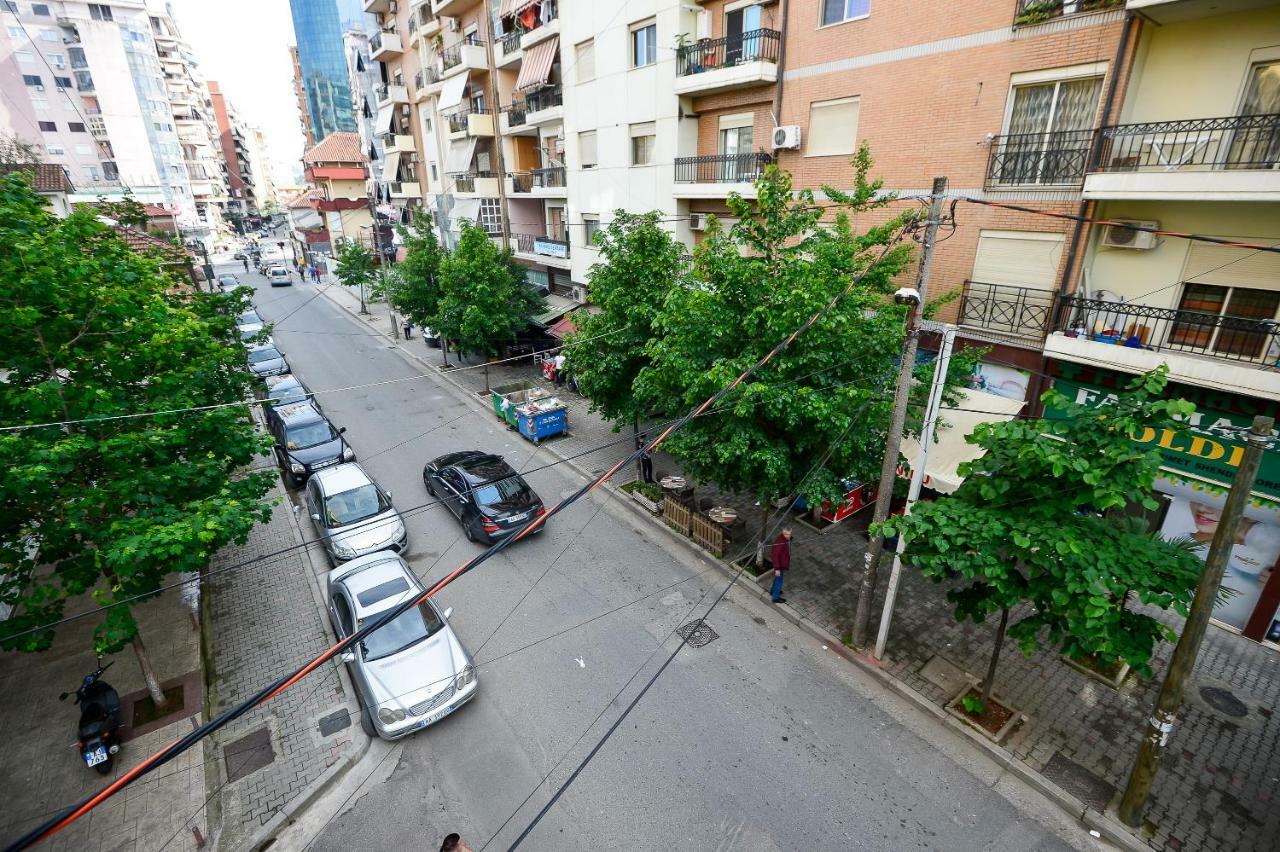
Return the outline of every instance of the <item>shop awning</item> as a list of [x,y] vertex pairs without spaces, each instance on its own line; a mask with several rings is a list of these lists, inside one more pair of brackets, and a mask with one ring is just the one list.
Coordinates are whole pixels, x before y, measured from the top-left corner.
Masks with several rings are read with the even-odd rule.
[[462,73],[448,79],[442,88],[437,107],[438,112],[450,111],[460,105],[469,79],[469,71]]
[[380,136],[389,133],[391,130],[392,122],[394,118],[394,110],[390,108],[379,110],[375,123],[375,134]]
[[516,83],[516,88],[522,90],[544,86],[548,81],[558,50],[558,36],[539,43],[524,51],[521,67]]
[[601,309],[593,305],[587,305],[572,311],[567,314],[548,329],[547,333],[551,336],[563,340],[567,335],[577,331],[574,320],[583,313],[600,313]]
[[469,172],[477,141],[475,137],[452,141],[445,159],[444,174],[453,175]]
[[[937,432],[936,440],[931,444],[926,465],[924,485],[943,494],[953,493],[963,481],[957,470],[960,464],[979,458],[985,452],[979,447],[964,440],[982,423],[1006,421],[1013,418],[1026,404],[1023,400],[1015,400],[978,390],[961,390],[962,400],[954,407],[943,407],[940,415],[946,426]],[[919,441],[914,438],[903,437],[902,452],[908,466],[914,464],[920,451]]]
[[548,293],[544,298],[544,310],[532,316],[531,322],[546,329],[570,311],[579,306],[580,304],[571,299]]
[[401,154],[399,150],[387,152],[386,153],[382,175],[383,182],[393,182],[397,180],[398,171]]
[[465,219],[474,223],[478,221],[481,201],[477,198],[457,199],[450,214],[450,230],[461,231],[461,221]]

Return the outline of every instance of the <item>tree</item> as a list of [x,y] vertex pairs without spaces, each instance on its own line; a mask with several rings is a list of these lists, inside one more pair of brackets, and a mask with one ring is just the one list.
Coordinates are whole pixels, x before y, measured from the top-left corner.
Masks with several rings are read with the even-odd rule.
[[886,299],[894,275],[905,267],[909,251],[903,246],[891,247],[878,263],[870,264],[892,241],[901,223],[897,219],[858,235],[852,231],[846,213],[864,213],[887,203],[875,198],[881,184],[867,179],[872,162],[865,148],[854,161],[858,189],[848,195],[824,188],[843,207],[828,228],[820,223],[823,213],[809,190],[793,191],[790,176],[771,165],[757,182],[755,204],[731,194],[727,204],[738,221],[726,231],[713,221],[706,240],[695,250],[692,283],[676,287],[667,297],[645,350],[652,363],[642,368],[635,385],[640,403],[658,415],[674,418],[728,384],[844,289],[852,275],[867,274],[829,313],[719,404],[720,412],[695,419],[663,444],[688,474],[727,489],[748,491],[758,498],[763,516],[756,560],[761,563],[773,501],[799,491],[812,504],[843,499],[842,478],[872,481],[880,466],[898,356],[904,332],[904,310]]
[[595,237],[602,259],[590,270],[590,291],[593,304],[601,308],[599,313],[580,311],[574,315],[575,332],[566,338],[566,368],[573,374],[582,393],[591,401],[591,409],[614,423],[615,432],[623,422],[635,424],[649,413],[634,392],[635,379],[651,360],[644,347],[658,333],[655,324],[669,293],[688,277],[683,248],[660,223],[659,213],[632,214],[618,209],[608,227]]
[[1183,428],[1178,421],[1195,411],[1191,402],[1163,399],[1167,370],[1163,367],[1134,381],[1107,406],[1094,410],[1074,403],[1052,388],[1041,397],[1046,407],[1066,412],[1059,418],[981,424],[967,440],[983,448],[986,454],[960,468],[965,483],[952,495],[915,506],[911,517],[891,518],[882,525],[882,534],[904,536],[906,561],[936,583],[958,576],[963,584],[947,592],[958,620],[972,619],[977,624],[996,611],[1002,615],[983,691],[983,705],[989,700],[1009,612],[1024,601],[1033,609],[1007,630],[1027,655],[1044,641],[1072,658],[1091,657],[1104,666],[1123,660],[1145,677],[1156,640],[1173,636],[1158,620],[1127,608],[1131,599],[1186,614],[1201,564],[1191,540],[1168,541],[1146,531],[1144,520],[1125,514],[1129,510],[1158,508],[1151,491],[1160,467],[1159,451],[1135,446],[1128,436],[1154,430]]
[[[541,299],[526,283],[512,260],[511,249],[499,249],[483,229],[464,221],[457,247],[441,261],[439,277],[439,302],[431,326],[444,337],[455,340],[460,353],[493,357],[529,323],[529,317],[540,305]],[[490,389],[487,363],[485,373],[486,392]]]
[[[17,174],[0,180],[0,357],[8,372],[0,387],[0,424],[65,423],[0,433],[0,497],[6,509],[0,520],[0,601],[14,606],[15,614],[0,626],[0,648],[45,651],[54,639],[54,628],[36,629],[62,617],[68,599],[87,593],[109,609],[95,628],[97,652],[114,653],[132,643],[154,702],[165,703],[127,599],[153,597],[168,574],[200,571],[218,548],[231,541],[244,541],[255,522],[268,518],[269,475],[241,472],[267,445],[254,431],[243,403],[252,390],[233,318],[242,299],[212,294],[168,292],[176,282],[153,256],[136,254],[88,209],[58,220],[24,181]],[[186,408],[231,403],[226,407],[187,414]],[[138,417],[124,415],[171,410],[177,413]]]
[[368,247],[358,242],[348,240],[341,245],[336,259],[335,273],[341,285],[359,288],[361,307],[361,313],[365,312],[365,300],[366,288],[376,280],[376,274],[374,266],[374,256]]
[[98,212],[112,219],[122,226],[136,228],[145,232],[150,220],[144,204],[136,200],[130,189],[126,188],[120,200],[116,201],[110,201],[103,195],[98,195]]
[[[428,216],[418,214],[408,227],[397,226],[406,253],[404,258],[386,278],[386,291],[383,295],[392,307],[420,328],[429,328],[438,310],[440,297],[439,280],[440,267],[444,254]],[[448,367],[446,342],[441,340],[442,354]]]

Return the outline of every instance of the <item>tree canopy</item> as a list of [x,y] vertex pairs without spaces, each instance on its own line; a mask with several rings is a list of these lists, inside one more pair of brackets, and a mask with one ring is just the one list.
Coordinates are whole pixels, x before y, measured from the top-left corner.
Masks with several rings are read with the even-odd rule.
[[385,297],[391,306],[420,327],[430,326],[437,313],[440,299],[439,276],[444,253],[435,234],[429,216],[418,214],[408,227],[396,226],[407,254],[387,277]]
[[530,315],[539,309],[540,300],[513,262],[510,249],[499,249],[483,229],[464,221],[457,247],[441,260],[439,275],[439,299],[435,315],[429,324],[441,334],[456,342],[456,348],[462,353],[495,356],[528,325]]
[[358,242],[349,240],[343,243],[339,249],[336,259],[335,274],[342,285],[350,287],[371,287],[376,278],[373,253],[368,247]]

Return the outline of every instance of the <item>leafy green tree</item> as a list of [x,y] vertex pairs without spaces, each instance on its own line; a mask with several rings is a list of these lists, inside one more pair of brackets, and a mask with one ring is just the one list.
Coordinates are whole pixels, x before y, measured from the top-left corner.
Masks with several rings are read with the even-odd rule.
[[[392,307],[420,328],[428,328],[437,313],[440,299],[439,276],[444,252],[435,234],[429,216],[418,215],[408,227],[396,226],[406,252],[404,258],[386,278],[386,292],[382,295]],[[446,341],[440,340],[445,366],[448,366]]]
[[374,263],[374,256],[371,250],[361,243],[348,240],[340,246],[336,259],[335,274],[341,284],[348,287],[358,288],[361,301],[361,312],[365,310],[366,290],[371,287],[377,278]]
[[[38,628],[62,617],[69,599],[89,593],[100,606],[153,596],[169,574],[200,571],[218,548],[231,541],[244,541],[255,522],[268,518],[269,475],[241,473],[266,446],[251,425],[244,402],[252,390],[234,323],[241,298],[202,293],[170,294],[177,280],[153,256],[136,254],[87,209],[60,220],[45,210],[42,199],[18,175],[0,180],[0,358],[8,373],[0,386],[0,425],[32,424],[34,428],[0,432],[0,499],[5,507],[0,519],[0,602],[14,606],[14,615],[0,626],[0,647],[33,652],[49,648],[55,630]],[[129,604],[109,608],[94,631],[96,651],[113,654],[132,643],[156,704],[165,703]],[[182,409],[229,403],[227,407],[192,414]],[[169,414],[135,417],[129,415],[175,410]]]
[[102,214],[112,219],[122,226],[136,228],[145,232],[150,220],[146,212],[145,206],[134,197],[131,190],[126,188],[121,198],[116,201],[109,201],[105,196],[99,195],[98,200],[98,208]]
[[989,700],[1010,609],[1027,602],[1032,610],[1007,630],[1027,655],[1044,642],[1072,658],[1091,657],[1103,667],[1122,660],[1145,677],[1156,640],[1174,636],[1155,618],[1128,608],[1131,599],[1186,615],[1202,564],[1190,539],[1168,541],[1146,531],[1144,521],[1125,512],[1158,508],[1152,489],[1161,464],[1158,450],[1136,447],[1128,437],[1148,430],[1177,429],[1194,408],[1190,402],[1162,398],[1168,372],[1163,368],[1134,380],[1111,404],[1096,410],[1077,405],[1052,388],[1042,398],[1046,406],[1065,411],[1061,418],[981,424],[967,440],[986,450],[982,457],[961,467],[965,482],[953,495],[917,505],[909,517],[891,518],[882,525],[883,534],[904,536],[906,561],[936,583],[959,577],[962,583],[948,592],[957,619],[980,623],[995,612],[1001,617],[984,687],[983,704]]
[[[652,362],[641,369],[634,388],[641,406],[661,416],[676,417],[730,382],[791,333],[865,270],[866,276],[828,314],[723,401],[718,413],[697,418],[663,444],[689,475],[756,495],[763,512],[757,562],[762,561],[772,502],[800,490],[811,504],[842,499],[844,476],[872,482],[881,464],[896,365],[904,333],[904,310],[885,299],[894,275],[906,266],[909,250],[900,244],[889,249],[900,226],[898,219],[855,235],[846,213],[864,213],[888,202],[875,198],[881,184],[868,178],[872,160],[864,148],[855,160],[857,188],[849,194],[823,188],[841,207],[833,223],[820,224],[824,212],[808,189],[794,193],[790,176],[771,165],[756,183],[757,200],[753,203],[731,194],[727,204],[738,221],[726,231],[713,221],[706,240],[694,251],[693,283],[676,287],[667,297],[644,352]],[[830,448],[828,464],[818,464]]]
[[688,278],[683,246],[660,224],[659,213],[634,214],[618,209],[612,222],[595,237],[602,259],[590,271],[591,302],[600,308],[599,314],[580,310],[574,316],[575,332],[566,338],[566,369],[573,374],[582,393],[590,400],[592,409],[614,423],[615,432],[624,422],[635,424],[649,413],[634,392],[635,379],[651,361],[645,345],[658,334],[655,324],[669,294]]
[[[440,263],[439,284],[440,295],[436,315],[430,325],[445,337],[456,341],[458,352],[491,357],[498,355],[517,333],[527,327],[530,315],[540,307],[541,299],[525,282],[508,249],[499,249],[483,229],[464,221],[457,247]],[[486,391],[490,388],[486,361],[485,373]]]

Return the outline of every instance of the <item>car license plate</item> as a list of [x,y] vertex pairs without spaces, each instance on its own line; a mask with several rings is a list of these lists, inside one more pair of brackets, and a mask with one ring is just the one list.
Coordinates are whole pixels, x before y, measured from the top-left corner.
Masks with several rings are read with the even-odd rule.
[[455,709],[455,705],[451,704],[433,714],[428,716],[420,723],[420,727],[425,727],[430,725],[450,714]]
[[530,514],[527,512],[520,514],[507,517],[505,520],[509,522],[520,522],[526,520]]
[[337,463],[337,459],[331,459],[331,460],[315,463],[311,465],[312,470],[324,468],[333,465]]
[[92,751],[86,751],[83,756],[87,766],[94,766],[107,760],[107,751],[104,746],[100,746]]

